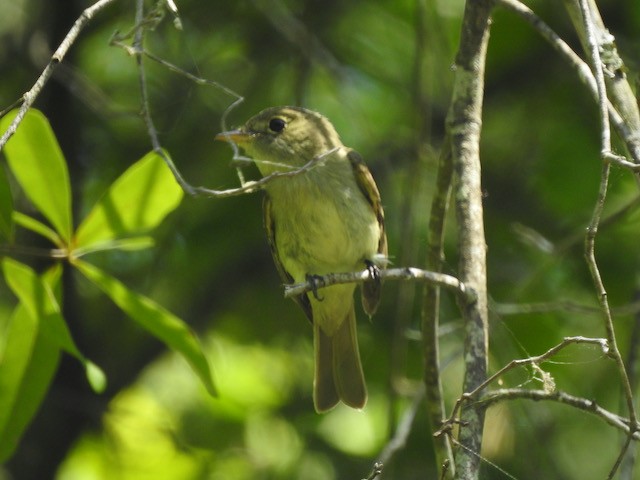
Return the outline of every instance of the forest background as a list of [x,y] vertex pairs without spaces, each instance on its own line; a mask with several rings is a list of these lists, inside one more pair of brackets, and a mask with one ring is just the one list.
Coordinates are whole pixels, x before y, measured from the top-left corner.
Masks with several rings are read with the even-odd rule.
[[[358,334],[371,399],[363,413],[342,408],[317,416],[311,401],[312,359],[311,329],[296,306],[285,297],[262,230],[260,193],[224,198],[180,197],[173,185],[157,195],[164,214],[145,225],[154,243],[86,254],[86,260],[172,313],[198,333],[219,395],[213,398],[186,361],[134,321],[81,272],[64,262],[59,284],[61,313],[79,351],[107,376],[104,392],[87,382],[87,364],[62,354],[41,404],[0,473],[0,479],[84,478],[263,479],[359,479],[367,476],[376,460],[385,459],[383,478],[439,478],[423,388],[422,283],[385,281],[381,308],[370,322],[359,309]],[[393,267],[425,267],[430,211],[452,95],[465,6],[463,1],[269,1],[203,2],[185,0],[178,3],[180,28],[172,13],[147,17],[154,27],[145,31],[145,50],[182,70],[177,72],[147,56],[144,60],[150,110],[160,141],[188,182],[218,190],[239,186],[230,147],[212,139],[224,126],[238,126],[265,106],[299,104],[323,113],[334,123],[345,144],[360,152],[375,176],[383,198]],[[601,185],[601,126],[597,102],[565,59],[513,11],[499,5],[494,9],[487,55],[480,150],[489,296],[489,374],[516,359],[543,354],[567,337],[607,338],[597,294],[584,255],[584,241]],[[78,226],[112,183],[153,148],[141,112],[139,73],[134,55],[115,43],[136,25],[134,2],[114,2],[90,20],[34,104],[50,123],[68,165],[74,226]],[[625,434],[589,412],[553,401],[519,399],[490,406],[485,423],[479,478],[607,478],[625,442]],[[640,274],[640,203],[636,178],[627,169],[614,164],[597,243],[597,260],[612,309],[616,336],[636,396]],[[22,0],[0,3],[0,109],[9,108],[32,85],[88,2]],[[624,390],[617,367],[597,343],[570,345],[539,367],[517,367],[491,386],[538,389],[551,378],[556,388],[627,418]],[[0,247],[6,283],[0,283],[0,368],[7,369],[8,341],[18,299],[9,278],[18,273],[14,259],[43,275],[60,262],[48,254],[52,244],[18,223]],[[445,290],[441,299],[439,347],[446,414],[462,393],[464,324],[454,296]],[[640,2],[599,1],[601,15],[614,37],[632,87],[640,70]],[[563,2],[527,2],[582,58],[587,58]],[[23,190],[25,186],[3,158],[14,209],[47,222]],[[459,258],[454,211],[449,212],[443,272],[457,276]],[[618,471],[625,478],[638,478],[633,442]],[[246,178],[257,179],[255,168],[245,167]],[[615,137],[614,149],[624,154],[622,143]]]

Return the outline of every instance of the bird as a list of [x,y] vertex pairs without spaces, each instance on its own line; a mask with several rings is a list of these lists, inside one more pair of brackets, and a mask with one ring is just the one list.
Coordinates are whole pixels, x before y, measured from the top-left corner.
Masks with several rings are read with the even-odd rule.
[[[376,312],[380,298],[380,270],[386,267],[388,258],[383,206],[378,188],[362,157],[354,150],[344,145],[331,122],[320,113],[297,106],[280,106],[265,109],[251,118],[239,129],[219,133],[215,139],[234,143],[252,159],[263,177],[278,173],[296,172],[291,175],[276,175],[264,185],[263,219],[268,241],[274,261],[283,281],[289,284],[307,282],[330,273],[359,271],[367,267],[375,281],[362,283],[361,294],[363,309],[370,316]],[[329,411],[341,401],[352,408],[363,409],[367,401],[367,390],[358,347],[354,299],[355,283],[347,283],[312,291],[293,297],[313,326],[315,366],[313,396],[315,410],[319,413]]]

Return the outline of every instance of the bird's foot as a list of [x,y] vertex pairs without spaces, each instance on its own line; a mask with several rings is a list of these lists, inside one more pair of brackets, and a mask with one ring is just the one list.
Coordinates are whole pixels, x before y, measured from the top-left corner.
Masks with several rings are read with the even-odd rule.
[[364,260],[365,265],[371,279],[375,281],[379,285],[381,281],[380,274],[381,270],[379,266],[377,264],[370,260]]
[[318,292],[318,289],[325,285],[324,284],[322,277],[319,275],[310,274],[306,274],[306,279],[307,283],[311,285],[311,292],[316,300],[323,301],[325,297],[321,297]]

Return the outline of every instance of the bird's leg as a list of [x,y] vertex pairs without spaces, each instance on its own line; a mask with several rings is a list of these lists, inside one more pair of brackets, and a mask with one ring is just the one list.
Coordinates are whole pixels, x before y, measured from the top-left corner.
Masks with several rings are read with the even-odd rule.
[[312,274],[306,274],[305,278],[307,282],[311,285],[311,291],[315,299],[319,301],[323,301],[325,297],[321,297],[318,292],[318,288],[325,286],[321,276]]

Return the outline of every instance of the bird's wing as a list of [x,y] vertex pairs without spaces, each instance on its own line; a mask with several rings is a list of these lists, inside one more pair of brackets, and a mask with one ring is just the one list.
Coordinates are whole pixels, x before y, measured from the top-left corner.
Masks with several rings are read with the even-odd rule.
[[[372,175],[359,154],[353,150],[348,151],[348,158],[351,164],[356,182],[368,202],[371,206],[379,224],[380,236],[378,242],[378,246],[377,253],[384,259],[365,259],[375,264],[368,263],[369,268],[385,267],[388,253],[387,240],[384,225],[384,212],[382,207],[380,194]],[[381,292],[381,283],[379,277],[373,281],[364,283],[361,288],[361,295],[363,308],[368,315],[372,316],[377,309],[379,303]],[[371,270],[372,275],[376,270]]]
[[[272,205],[269,196],[265,195],[263,203],[263,213],[264,225],[268,241],[273,258],[278,271],[283,281],[287,284],[292,284],[294,281],[293,277],[286,271],[281,261],[278,253],[276,240],[275,219],[273,215]],[[310,301],[306,294],[303,294],[293,297],[296,302],[302,309],[309,320],[313,322],[312,315],[312,311]]]
[[368,202],[371,206],[378,221],[380,232],[378,248],[377,252],[386,257],[388,253],[387,241],[384,224],[384,213],[378,188],[368,168],[359,153],[350,149],[347,155],[352,167],[357,184]]

